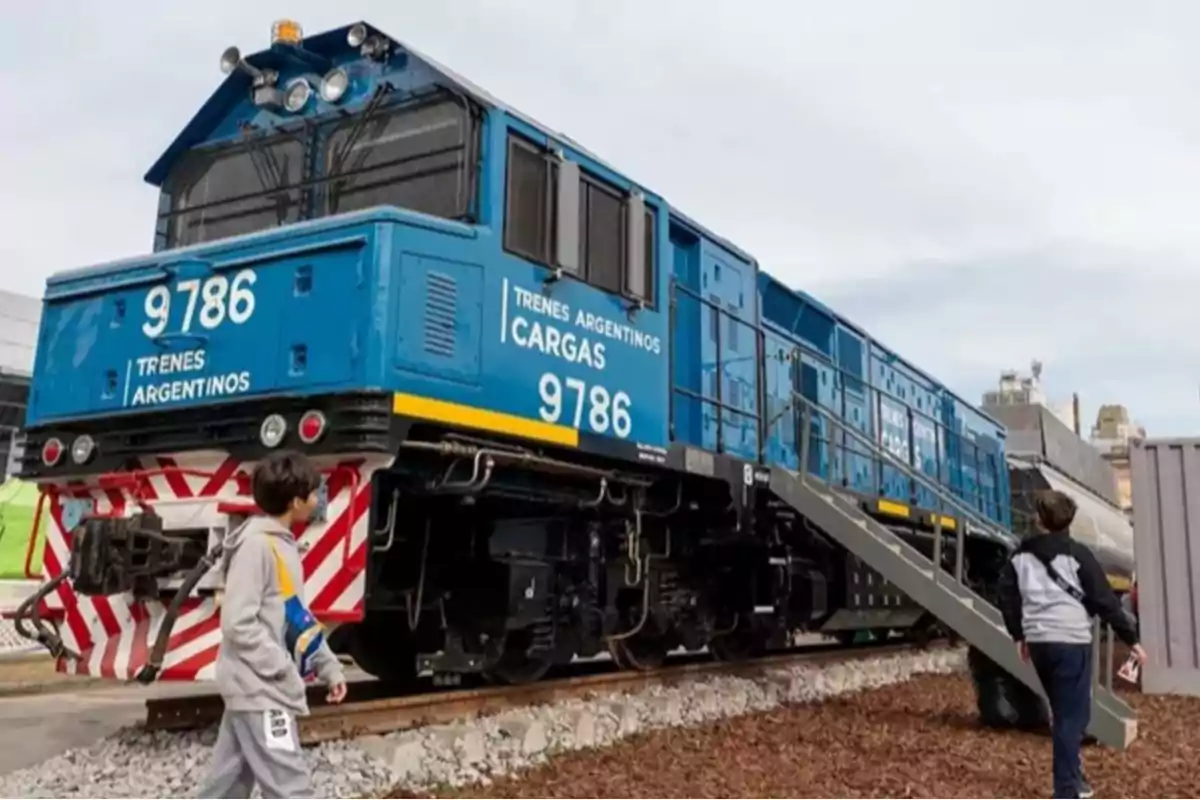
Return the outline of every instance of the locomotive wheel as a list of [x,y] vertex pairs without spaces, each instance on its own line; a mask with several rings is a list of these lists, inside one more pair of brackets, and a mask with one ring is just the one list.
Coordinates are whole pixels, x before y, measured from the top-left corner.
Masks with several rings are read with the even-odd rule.
[[626,605],[621,608],[620,615],[623,623],[628,626],[627,630],[639,625],[638,632],[631,636],[617,639],[609,638],[607,644],[610,654],[619,668],[628,670],[647,671],[659,668],[664,663],[668,648],[666,639],[652,614],[642,620],[639,607],[635,605]]
[[641,671],[647,671],[660,668],[665,660],[668,649],[666,640],[651,617],[644,621],[642,628],[633,636],[621,639],[608,639],[608,649],[615,663],[622,669]]
[[731,632],[714,637],[708,644],[709,650],[717,660],[728,662],[750,660],[761,656],[767,650],[767,634],[751,629],[738,628]]
[[644,633],[639,633],[630,638],[618,640],[609,640],[608,647],[613,659],[620,668],[641,671],[648,671],[661,667],[667,654],[666,644],[660,636]]
[[541,680],[553,665],[553,651],[547,651],[531,655],[527,652],[532,634],[525,630],[517,630],[506,633],[502,653],[496,661],[486,672],[488,678],[495,682],[511,685],[531,683]]
[[362,622],[353,624],[352,629],[346,632],[346,642],[349,653],[359,668],[381,681],[402,684],[414,683],[417,675],[416,664],[416,651],[403,614],[368,614]]
[[937,619],[930,614],[926,613],[917,623],[906,632],[906,637],[915,644],[918,648],[926,648],[937,635],[939,623]]

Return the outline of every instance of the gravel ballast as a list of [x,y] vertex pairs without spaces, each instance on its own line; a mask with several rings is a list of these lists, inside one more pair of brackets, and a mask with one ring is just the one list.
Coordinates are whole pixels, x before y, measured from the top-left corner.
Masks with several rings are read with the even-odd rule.
[[[970,681],[962,675],[929,675],[888,687],[832,699],[824,703],[787,707],[688,728],[646,732],[603,750],[564,754],[548,764],[486,784],[439,790],[438,796],[567,798],[616,797],[812,797],[816,798],[915,797],[1027,798],[1051,796],[1051,741],[1046,735],[994,731],[980,728]],[[1099,797],[1191,798],[1200,795],[1200,737],[1200,698],[1126,694],[1139,713],[1139,737],[1127,752],[1119,752],[1098,746],[1085,748],[1086,771]],[[417,796],[401,785],[392,797]]]
[[[498,716],[313,747],[305,752],[313,764],[316,795],[328,797],[381,796],[394,791],[416,792],[473,785],[484,787],[503,776],[545,765],[552,755],[616,744],[636,734],[704,724],[752,713],[770,711],[788,703],[813,703],[842,694],[886,686],[924,674],[960,671],[965,661],[963,651],[932,650],[915,653],[856,660],[833,665],[780,667],[754,679],[716,675],[667,687],[658,686],[625,695],[609,695],[511,711]],[[70,751],[35,766],[0,777],[0,797],[177,797],[194,795],[206,771],[215,730],[184,734],[128,730],[85,749]]]

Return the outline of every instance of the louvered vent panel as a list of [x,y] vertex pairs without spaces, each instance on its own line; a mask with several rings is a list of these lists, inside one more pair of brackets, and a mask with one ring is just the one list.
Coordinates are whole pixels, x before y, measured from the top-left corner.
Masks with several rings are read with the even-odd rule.
[[456,335],[455,331],[458,293],[456,280],[444,273],[429,271],[427,275],[424,320],[424,347],[430,354],[452,358],[455,354]]

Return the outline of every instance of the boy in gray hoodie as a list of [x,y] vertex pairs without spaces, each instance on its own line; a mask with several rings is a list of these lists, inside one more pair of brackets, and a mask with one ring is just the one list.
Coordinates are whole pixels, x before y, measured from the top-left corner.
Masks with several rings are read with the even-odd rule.
[[328,701],[340,704],[347,692],[341,664],[325,642],[319,626],[303,604],[304,573],[291,526],[308,520],[316,506],[320,475],[300,454],[279,452],[258,463],[251,480],[256,505],[267,516],[253,517],[227,536],[224,555],[225,582],[220,611],[222,640],[216,665],[216,682],[225,705],[209,774],[199,797],[248,798],[256,781],[265,797],[312,797],[311,774],[300,747],[296,719],[308,714],[304,677],[314,675],[329,688]]

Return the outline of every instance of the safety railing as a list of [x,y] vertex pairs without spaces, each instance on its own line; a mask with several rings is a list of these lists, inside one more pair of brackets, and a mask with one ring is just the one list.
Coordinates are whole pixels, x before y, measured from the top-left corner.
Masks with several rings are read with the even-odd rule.
[[[846,420],[852,394],[864,399],[869,413],[870,449],[862,452],[848,443],[845,436],[817,437],[817,441],[828,446],[831,454],[838,453],[841,484],[848,487],[852,456],[872,458],[871,490],[878,496],[886,496],[884,463],[872,453],[885,452],[896,455],[885,447],[884,401],[903,407],[907,460],[899,460],[913,468],[917,452],[916,426],[922,425],[933,430],[934,437],[933,452],[937,486],[963,499],[977,513],[984,513],[989,506],[999,510],[1007,506],[1000,495],[1006,467],[1001,458],[989,467],[985,455],[976,443],[950,429],[939,417],[914,407],[910,401],[874,382],[872,367],[881,361],[868,351],[865,375],[851,372],[814,347],[775,330],[770,334],[791,348],[787,359],[794,363],[790,389],[797,392],[805,357],[832,373],[841,388],[838,393],[841,419]],[[675,338],[672,334],[668,351],[668,367],[671,395],[668,405],[668,425],[672,441],[676,438],[676,399],[679,395],[715,412],[716,452],[726,452],[726,413],[751,422],[756,434],[756,455],[761,462],[765,459],[768,440],[783,414],[767,419],[766,327],[740,318],[722,305],[672,278],[670,287],[669,330],[675,332],[680,297],[690,300],[715,317],[713,336],[715,385],[711,394],[675,384]],[[753,371],[754,395],[753,411],[730,402],[725,396],[727,378],[746,379],[725,374],[730,362],[752,360],[757,363]],[[724,343],[728,320],[754,337],[754,355],[728,359]],[[953,473],[947,457],[956,448],[958,464],[973,467],[977,476],[991,475],[992,485],[986,488],[978,476],[974,488],[949,486]],[[918,502],[916,487],[923,482],[912,477],[909,470],[909,502]]]
[[[841,419],[846,420],[849,401],[847,392],[863,397],[870,414],[868,422],[873,439],[871,448],[897,455],[884,444],[883,402],[887,400],[903,407],[905,420],[905,442],[908,459],[900,462],[915,468],[917,424],[922,424],[934,431],[934,469],[940,486],[947,487],[950,476],[950,465],[943,460],[943,450],[949,451],[951,442],[959,449],[959,464],[966,464],[970,452],[970,464],[978,476],[987,473],[981,450],[977,444],[952,430],[936,416],[914,407],[909,400],[873,382],[871,367],[879,360],[869,355],[866,376],[853,373],[836,363],[824,353],[808,344],[787,339],[798,356],[810,358],[832,373],[840,384],[839,400]],[[989,502],[1000,508],[999,488],[1001,481],[1000,470],[1006,467],[998,462],[992,472],[993,484],[988,494],[982,485],[977,485],[973,491],[951,489],[956,495],[973,503],[976,511],[981,513]],[[817,438],[841,454],[840,465],[842,486],[849,485],[849,448],[844,436],[836,443],[831,436]],[[874,459],[872,481],[874,492],[880,496],[884,494],[884,466],[879,459]],[[918,481],[909,478],[909,493],[912,501],[916,503]],[[864,452],[855,449],[852,454],[869,458],[873,451]],[[847,382],[861,384],[862,390],[847,389]],[[806,402],[814,403],[813,399],[805,397]]]
[[937,581],[941,572],[943,539],[943,516],[948,507],[958,511],[961,524],[954,525],[956,538],[954,576],[958,583],[963,583],[964,558],[964,544],[968,523],[997,538],[1011,539],[1011,535],[980,515],[963,501],[951,493],[935,479],[912,467],[890,451],[878,447],[864,434],[827,409],[798,393],[794,393],[794,397],[801,405],[801,415],[800,474],[802,482],[808,480],[808,458],[814,412],[828,420],[832,426],[861,443],[879,457],[888,461],[905,475],[929,488],[938,502],[935,511],[932,563],[937,567],[933,571],[933,581]]
[[[742,319],[711,299],[672,279],[669,309],[669,329],[671,333],[668,357],[668,376],[672,389],[668,410],[668,421],[671,438],[675,436],[675,395],[681,395],[715,410],[716,430],[716,452],[725,452],[725,413],[729,412],[753,422],[756,435],[756,454],[760,462],[764,459],[766,442],[766,426],[762,410],[765,404],[765,386],[763,364],[764,346],[764,332],[760,326]],[[675,381],[675,356],[674,335],[677,310],[677,297],[680,293],[716,314],[714,336],[715,360],[713,364],[716,378],[713,396],[705,394],[702,387],[699,391],[677,385]],[[731,320],[741,328],[748,328],[754,338],[754,357],[755,395],[753,412],[727,402],[724,397],[725,362],[722,344],[722,321]]]

